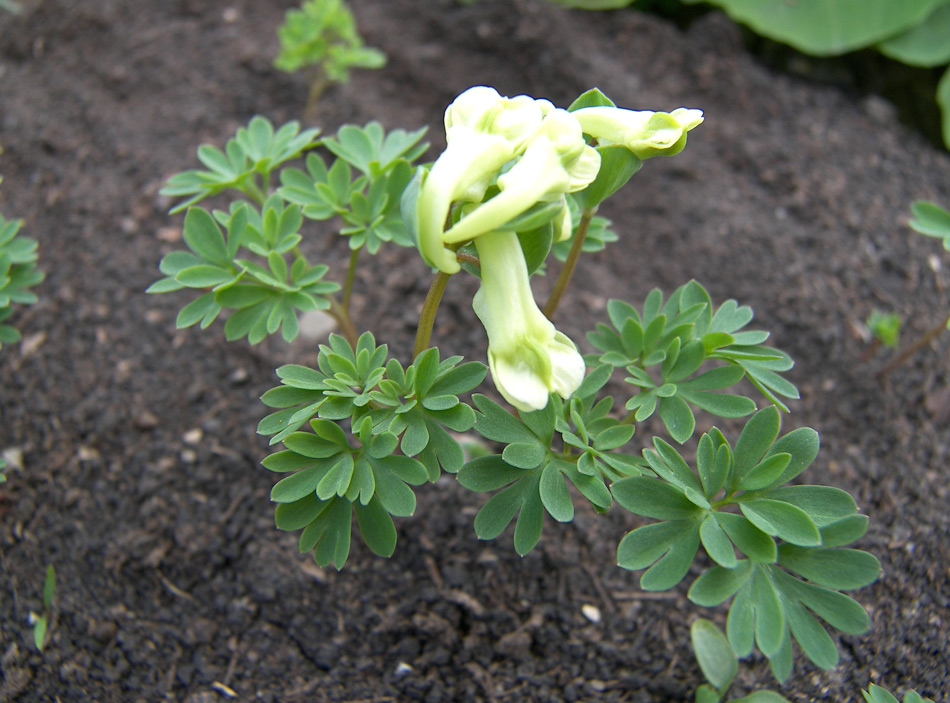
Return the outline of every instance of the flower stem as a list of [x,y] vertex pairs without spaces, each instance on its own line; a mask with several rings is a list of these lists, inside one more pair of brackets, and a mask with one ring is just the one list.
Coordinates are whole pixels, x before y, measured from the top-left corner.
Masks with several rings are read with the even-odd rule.
[[430,341],[436,313],[446,287],[450,275],[439,270],[432,282],[422,309],[416,335],[413,355],[413,359],[430,346]]
[[950,315],[947,318],[931,329],[926,332],[920,339],[902,352],[890,362],[876,372],[877,378],[883,378],[892,371],[900,366],[911,357],[925,347],[950,325]]
[[342,306],[348,317],[349,315],[351,294],[355,280],[356,267],[362,247],[358,247],[352,250],[343,291]]
[[583,211],[580,221],[574,235],[574,239],[567,258],[561,270],[555,285],[542,311],[548,319],[552,318],[571,279],[578,260],[582,251],[583,245],[586,238],[590,223],[596,211],[596,207]]

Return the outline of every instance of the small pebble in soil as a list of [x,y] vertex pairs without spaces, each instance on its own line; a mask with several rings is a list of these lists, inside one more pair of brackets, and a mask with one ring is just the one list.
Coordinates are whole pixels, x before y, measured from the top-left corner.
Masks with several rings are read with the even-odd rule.
[[601,622],[601,614],[599,609],[595,606],[591,604],[583,604],[581,608],[582,613],[586,619],[595,624]]

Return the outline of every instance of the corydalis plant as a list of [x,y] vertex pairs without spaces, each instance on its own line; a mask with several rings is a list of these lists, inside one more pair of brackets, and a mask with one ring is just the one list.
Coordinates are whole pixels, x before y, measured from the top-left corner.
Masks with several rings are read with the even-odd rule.
[[383,67],[387,59],[385,54],[377,49],[364,46],[364,42],[358,31],[352,12],[342,0],[308,0],[298,9],[287,10],[283,24],[277,31],[282,49],[273,64],[279,69],[291,73],[301,70],[307,71],[310,85],[307,106],[307,115],[311,112],[319,96],[333,83],[347,83],[352,68],[377,69]]
[[20,235],[19,231],[23,224],[22,220],[7,220],[0,214],[0,348],[5,344],[11,344],[20,340],[21,336],[17,329],[8,324],[3,323],[13,315],[14,304],[29,305],[37,302],[37,297],[30,289],[43,281],[44,274],[36,269],[37,253],[37,241]]
[[[700,549],[709,557],[689,591],[694,602],[712,606],[731,600],[728,642],[745,657],[756,648],[768,657],[779,680],[791,672],[794,642],[818,666],[831,667],[837,659],[836,645],[817,618],[848,634],[866,630],[868,618],[857,603],[841,593],[873,581],[879,568],[874,557],[844,546],[863,536],[867,521],[843,490],[795,483],[818,454],[818,434],[805,427],[780,436],[780,412],[799,392],[782,374],[793,366],[787,354],[767,345],[769,333],[750,328],[752,309],[729,300],[717,306],[695,280],[665,296],[654,289],[640,306],[611,299],[605,320],[587,335],[594,352],[586,356],[551,322],[583,251],[599,251],[619,238],[595,211],[652,157],[677,155],[704,116],[686,107],[667,113],[621,109],[598,90],[590,90],[565,109],[529,96],[505,97],[482,85],[463,93],[445,110],[446,150],[427,166],[410,165],[421,154],[420,133],[384,133],[380,126],[344,127],[321,143],[337,159],[328,167],[314,134],[297,136],[296,127],[265,129],[253,122],[224,163],[208,148],[198,154],[213,171],[172,178],[179,194],[194,198],[237,191],[242,198],[212,215],[193,205],[184,219],[189,252],[169,253],[161,264],[166,277],[152,289],[208,288],[196,310],[178,323],[209,322],[221,308],[237,308],[224,327],[230,338],[246,333],[252,342],[294,322],[293,306],[321,295],[343,332],[318,347],[315,367],[288,365],[276,370],[281,383],[262,397],[271,411],[257,428],[278,447],[262,464],[282,476],[271,492],[278,529],[300,531],[300,548],[322,565],[345,566],[354,516],[364,541],[377,554],[390,556],[397,545],[395,520],[416,511],[415,488],[453,473],[467,489],[493,494],[477,513],[473,526],[479,539],[498,538],[513,521],[514,549],[523,556],[537,546],[549,517],[561,523],[573,520],[577,501],[602,514],[614,505],[655,522],[634,528],[618,543],[617,560],[624,569],[645,570],[640,584],[651,591],[673,588],[693,567]],[[391,244],[414,246],[435,272],[420,314],[412,359],[399,359],[369,331],[357,334],[346,303],[361,250],[371,255]],[[485,324],[489,367],[431,346],[433,326],[442,297],[456,274],[481,278],[471,313]],[[341,219],[352,250],[341,302],[329,288],[308,292],[330,268],[303,258],[305,219]],[[657,415],[670,441],[683,445],[695,435],[697,411],[729,419],[750,417],[734,443],[715,427],[700,437],[694,470],[668,439],[656,437],[647,451],[628,449],[637,424]],[[562,262],[550,298],[539,307],[531,290],[531,276],[542,272],[552,251]],[[487,453],[467,461],[458,434],[474,431],[489,441]],[[478,391],[488,371],[509,408]],[[305,171],[282,163],[307,151]],[[236,254],[242,247],[267,260],[267,267]],[[607,393],[611,380],[625,381],[620,398]],[[735,387],[744,379],[757,391],[753,398]],[[276,141],[281,160],[266,158]],[[280,188],[267,185],[279,169]]]

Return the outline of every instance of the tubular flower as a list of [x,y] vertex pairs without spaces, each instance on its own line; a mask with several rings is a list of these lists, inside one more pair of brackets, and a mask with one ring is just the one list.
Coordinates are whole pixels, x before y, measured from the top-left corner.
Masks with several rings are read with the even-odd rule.
[[687,133],[703,121],[703,111],[695,109],[679,108],[670,113],[647,111],[638,111],[606,106],[580,108],[572,113],[585,132],[604,144],[613,143],[623,145],[640,158],[644,159],[659,155],[671,156],[679,153],[685,147]]
[[521,411],[541,410],[546,406],[552,391],[567,399],[579,386],[585,375],[585,363],[573,342],[557,330],[538,308],[531,291],[526,263],[517,235],[513,232],[498,231],[485,234],[474,240],[481,265],[481,286],[473,301],[474,310],[484,325],[489,339],[488,357],[490,370],[496,387],[508,402]]
[[446,248],[442,236],[444,227],[452,202],[462,200],[477,202],[483,198],[485,191],[502,166],[520,154],[525,144],[540,128],[544,114],[553,107],[546,101],[538,101],[528,96],[519,96],[510,99],[502,97],[492,87],[478,86],[464,92],[446,109],[445,120],[447,148],[437,160],[423,182],[417,206],[420,251],[428,262],[448,274],[456,273],[459,269],[454,252]]
[[580,123],[568,111],[556,108],[548,110],[538,131],[528,143],[522,156],[508,172],[497,178],[499,194],[478,206],[442,235],[444,243],[458,243],[472,240],[482,234],[496,230],[540,201],[559,198],[564,194],[584,189],[595,179],[600,168],[600,154],[585,143]]

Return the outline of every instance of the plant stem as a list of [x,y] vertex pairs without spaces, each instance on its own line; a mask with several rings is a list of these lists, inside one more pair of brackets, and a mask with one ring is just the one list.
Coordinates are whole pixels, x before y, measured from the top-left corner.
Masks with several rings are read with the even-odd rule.
[[583,245],[586,238],[590,223],[596,211],[596,207],[588,210],[584,210],[577,228],[574,234],[574,239],[568,256],[561,270],[553,290],[543,309],[543,313],[551,320],[571,279],[578,260],[582,251]]
[[352,291],[355,279],[356,267],[362,247],[358,247],[352,250],[343,291],[342,308],[349,317],[350,302]]
[[950,325],[950,315],[945,320],[926,332],[920,339],[902,352],[890,362],[876,372],[876,377],[882,378],[901,365],[912,356],[925,347]]
[[413,359],[430,346],[430,341],[436,313],[447,284],[450,275],[439,270],[431,284],[421,313],[414,345]]
[[351,346],[355,348],[359,336],[355,327],[347,311],[336,301],[335,297],[330,297],[330,308],[329,313],[337,322],[343,335],[347,340]]
[[258,185],[254,179],[253,173],[250,181],[244,184],[244,192],[254,200],[258,206],[263,206],[266,201],[267,197],[263,190]]

